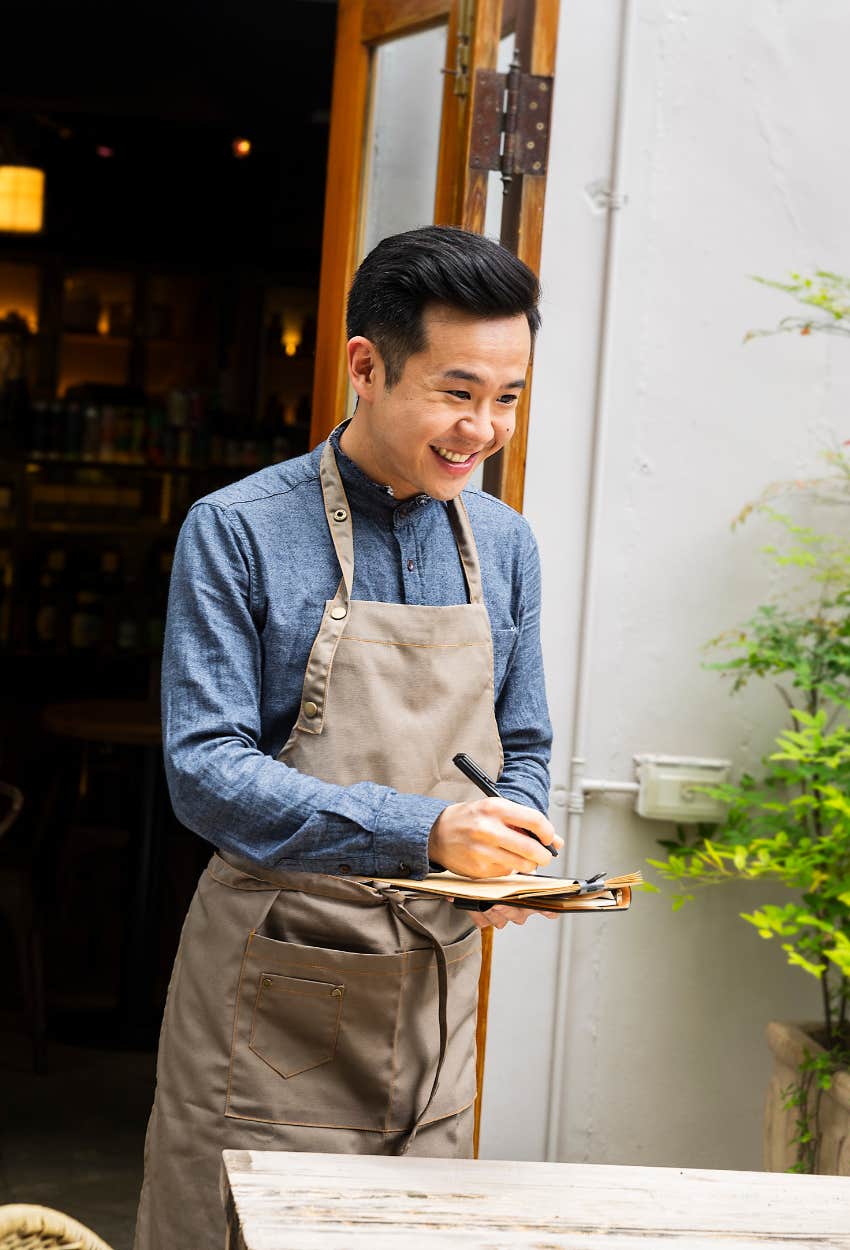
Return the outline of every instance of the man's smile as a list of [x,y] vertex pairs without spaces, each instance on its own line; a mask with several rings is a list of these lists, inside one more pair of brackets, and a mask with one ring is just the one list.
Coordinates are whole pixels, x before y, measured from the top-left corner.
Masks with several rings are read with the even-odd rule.
[[438,446],[431,445],[431,450],[445,462],[459,468],[466,468],[475,460],[479,453],[478,451],[471,452],[460,452],[450,449]]

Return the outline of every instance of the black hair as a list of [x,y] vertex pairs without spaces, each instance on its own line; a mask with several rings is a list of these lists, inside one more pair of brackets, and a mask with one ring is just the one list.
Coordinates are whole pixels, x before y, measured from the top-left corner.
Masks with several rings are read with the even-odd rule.
[[533,343],[541,322],[538,307],[540,288],[536,275],[508,249],[483,236],[454,227],[427,226],[385,238],[366,256],[355,274],[347,301],[347,335],[368,337],[379,350],[384,363],[386,385],[389,390],[400,380],[407,358],[427,347],[422,315],[429,304],[441,304],[488,319],[525,314]]

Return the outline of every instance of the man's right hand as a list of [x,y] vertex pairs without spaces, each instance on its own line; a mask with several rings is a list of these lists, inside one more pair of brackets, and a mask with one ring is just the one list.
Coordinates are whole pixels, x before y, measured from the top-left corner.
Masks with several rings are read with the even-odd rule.
[[[489,798],[454,804],[443,810],[431,829],[428,850],[429,858],[455,873],[474,878],[504,875],[514,871],[529,873],[551,862],[552,856],[541,842],[560,850],[563,844],[548,819],[538,811],[503,798]],[[539,837],[540,843],[522,831],[527,829]]]

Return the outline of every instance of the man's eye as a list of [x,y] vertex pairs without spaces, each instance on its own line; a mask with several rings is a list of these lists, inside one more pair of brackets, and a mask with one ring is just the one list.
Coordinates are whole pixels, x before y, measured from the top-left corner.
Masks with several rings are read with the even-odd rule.
[[459,399],[465,400],[469,400],[471,396],[470,392],[463,390],[452,390],[447,393]]
[[518,395],[512,394],[506,394],[499,397],[498,402],[507,406],[514,404],[518,401]]

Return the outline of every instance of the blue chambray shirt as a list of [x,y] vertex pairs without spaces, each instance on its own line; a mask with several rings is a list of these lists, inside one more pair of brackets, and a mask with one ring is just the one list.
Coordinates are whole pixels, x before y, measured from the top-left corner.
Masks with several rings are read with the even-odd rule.
[[[177,543],[169,597],[162,680],[165,765],[174,811],[182,823],[224,850],[268,866],[294,871],[423,877],[429,870],[427,849],[430,829],[447,802],[367,782],[338,787],[295,770],[276,760],[298,716],[305,667],[326,603],[336,592],[341,574],[328,530],[319,477],[320,446],[311,453],[259,471],[198,501],[187,515]],[[498,784],[505,797],[547,811],[551,738],[539,636],[540,580],[536,542],[524,518],[486,492],[467,490],[463,494],[479,553],[484,595],[493,633],[495,712],[506,761]],[[372,482],[338,447],[343,426],[330,435],[352,512],[355,550],[354,599],[447,606],[467,602],[466,586],[446,504],[424,495],[399,503],[387,487]]]

